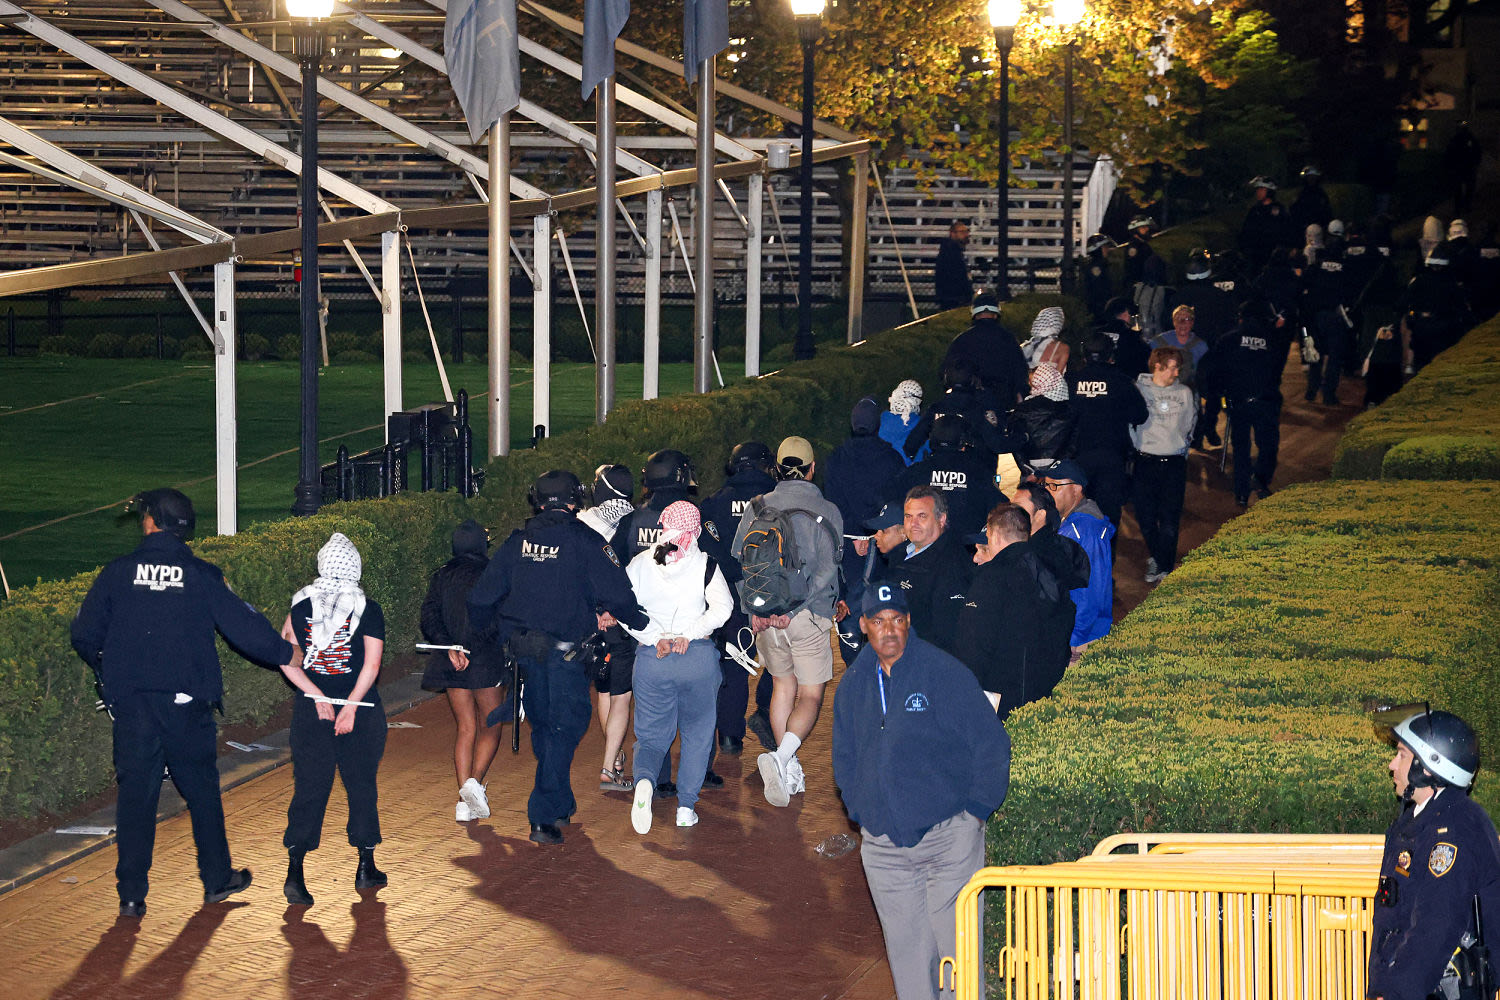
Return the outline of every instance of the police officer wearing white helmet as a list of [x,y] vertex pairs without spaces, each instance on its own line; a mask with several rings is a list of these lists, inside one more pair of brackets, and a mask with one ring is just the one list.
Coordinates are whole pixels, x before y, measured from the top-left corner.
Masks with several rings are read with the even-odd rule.
[[1482,942],[1476,942],[1476,906],[1491,940],[1500,924],[1500,842],[1490,818],[1469,796],[1479,762],[1478,743],[1474,732],[1458,715],[1424,709],[1396,724],[1390,734],[1397,751],[1388,766],[1402,811],[1387,831],[1374,910],[1367,996],[1384,1000],[1423,1000],[1432,996],[1457,999],[1495,996],[1493,971],[1484,967]]

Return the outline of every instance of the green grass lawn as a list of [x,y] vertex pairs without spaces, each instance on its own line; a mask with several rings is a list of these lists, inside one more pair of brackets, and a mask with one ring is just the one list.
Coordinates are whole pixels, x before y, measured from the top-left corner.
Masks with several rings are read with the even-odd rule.
[[[62,578],[94,568],[132,547],[137,527],[118,520],[119,503],[139,490],[162,485],[178,486],[195,501],[200,535],[213,533],[215,525],[213,371],[209,363],[47,357],[0,359],[0,559],[11,587]],[[239,518],[241,526],[288,516],[296,481],[299,415],[298,366],[290,362],[261,362],[238,367]],[[331,462],[340,443],[356,454],[384,442],[380,365],[345,365],[323,369],[319,382],[321,461]],[[552,368],[553,433],[580,427],[593,421],[593,365],[556,362]],[[477,397],[470,418],[481,463],[487,428],[484,363],[448,364],[450,384]],[[532,398],[531,368],[512,366],[512,447],[529,446]],[[436,369],[430,365],[407,365],[404,371],[403,401],[409,407],[442,400]],[[691,389],[691,364],[663,364],[660,372],[663,395]],[[619,399],[639,397],[643,370],[639,363],[619,365],[617,381]]]

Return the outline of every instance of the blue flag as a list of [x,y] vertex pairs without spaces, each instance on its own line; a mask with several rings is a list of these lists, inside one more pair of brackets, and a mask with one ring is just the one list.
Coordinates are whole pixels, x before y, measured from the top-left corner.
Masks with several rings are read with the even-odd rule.
[[476,142],[504,114],[519,105],[519,59],[516,0],[450,0],[445,22],[444,43],[449,79],[467,121],[472,141]]
[[683,63],[686,82],[691,84],[697,75],[699,64],[727,48],[729,41],[728,6],[727,0],[685,0],[684,10]]
[[630,12],[629,0],[585,0],[581,87],[583,101],[587,99],[600,83],[615,73],[615,42],[627,22]]

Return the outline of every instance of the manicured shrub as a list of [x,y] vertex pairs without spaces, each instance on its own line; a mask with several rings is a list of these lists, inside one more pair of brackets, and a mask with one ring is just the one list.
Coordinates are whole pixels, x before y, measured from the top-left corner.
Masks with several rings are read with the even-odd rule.
[[[1488,628],[1500,558],[1500,484],[1328,483],[1286,489],[1225,526],[1070,671],[1052,697],[1019,710],[1008,723],[1015,749],[1010,797],[990,825],[990,857],[997,863],[1041,863],[1078,857],[1102,837],[1120,831],[1381,832],[1392,817],[1395,803],[1384,765],[1390,751],[1375,740],[1365,704],[1431,701],[1460,713],[1479,728],[1482,746],[1500,740],[1500,690],[1494,675],[1498,647]],[[1482,774],[1476,795],[1493,811],[1500,802],[1494,778]]]
[[125,341],[123,337],[114,333],[100,333],[89,339],[86,348],[86,356],[100,358],[118,358],[124,356],[125,350]]
[[[1333,476],[1346,479],[1409,478],[1444,479],[1495,478],[1494,443],[1500,440],[1500,334],[1500,316],[1474,327],[1458,344],[1438,356],[1385,403],[1354,418],[1335,450]],[[1405,442],[1411,443],[1394,456],[1387,466],[1387,454]]]

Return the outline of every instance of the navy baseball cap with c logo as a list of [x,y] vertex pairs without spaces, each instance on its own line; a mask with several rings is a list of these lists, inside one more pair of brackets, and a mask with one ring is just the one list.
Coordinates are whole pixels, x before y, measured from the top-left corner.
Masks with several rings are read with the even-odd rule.
[[864,595],[862,607],[862,615],[867,618],[873,618],[880,612],[887,609],[895,610],[902,614],[907,614],[909,610],[904,593],[899,586],[893,583],[883,581],[869,584]]

